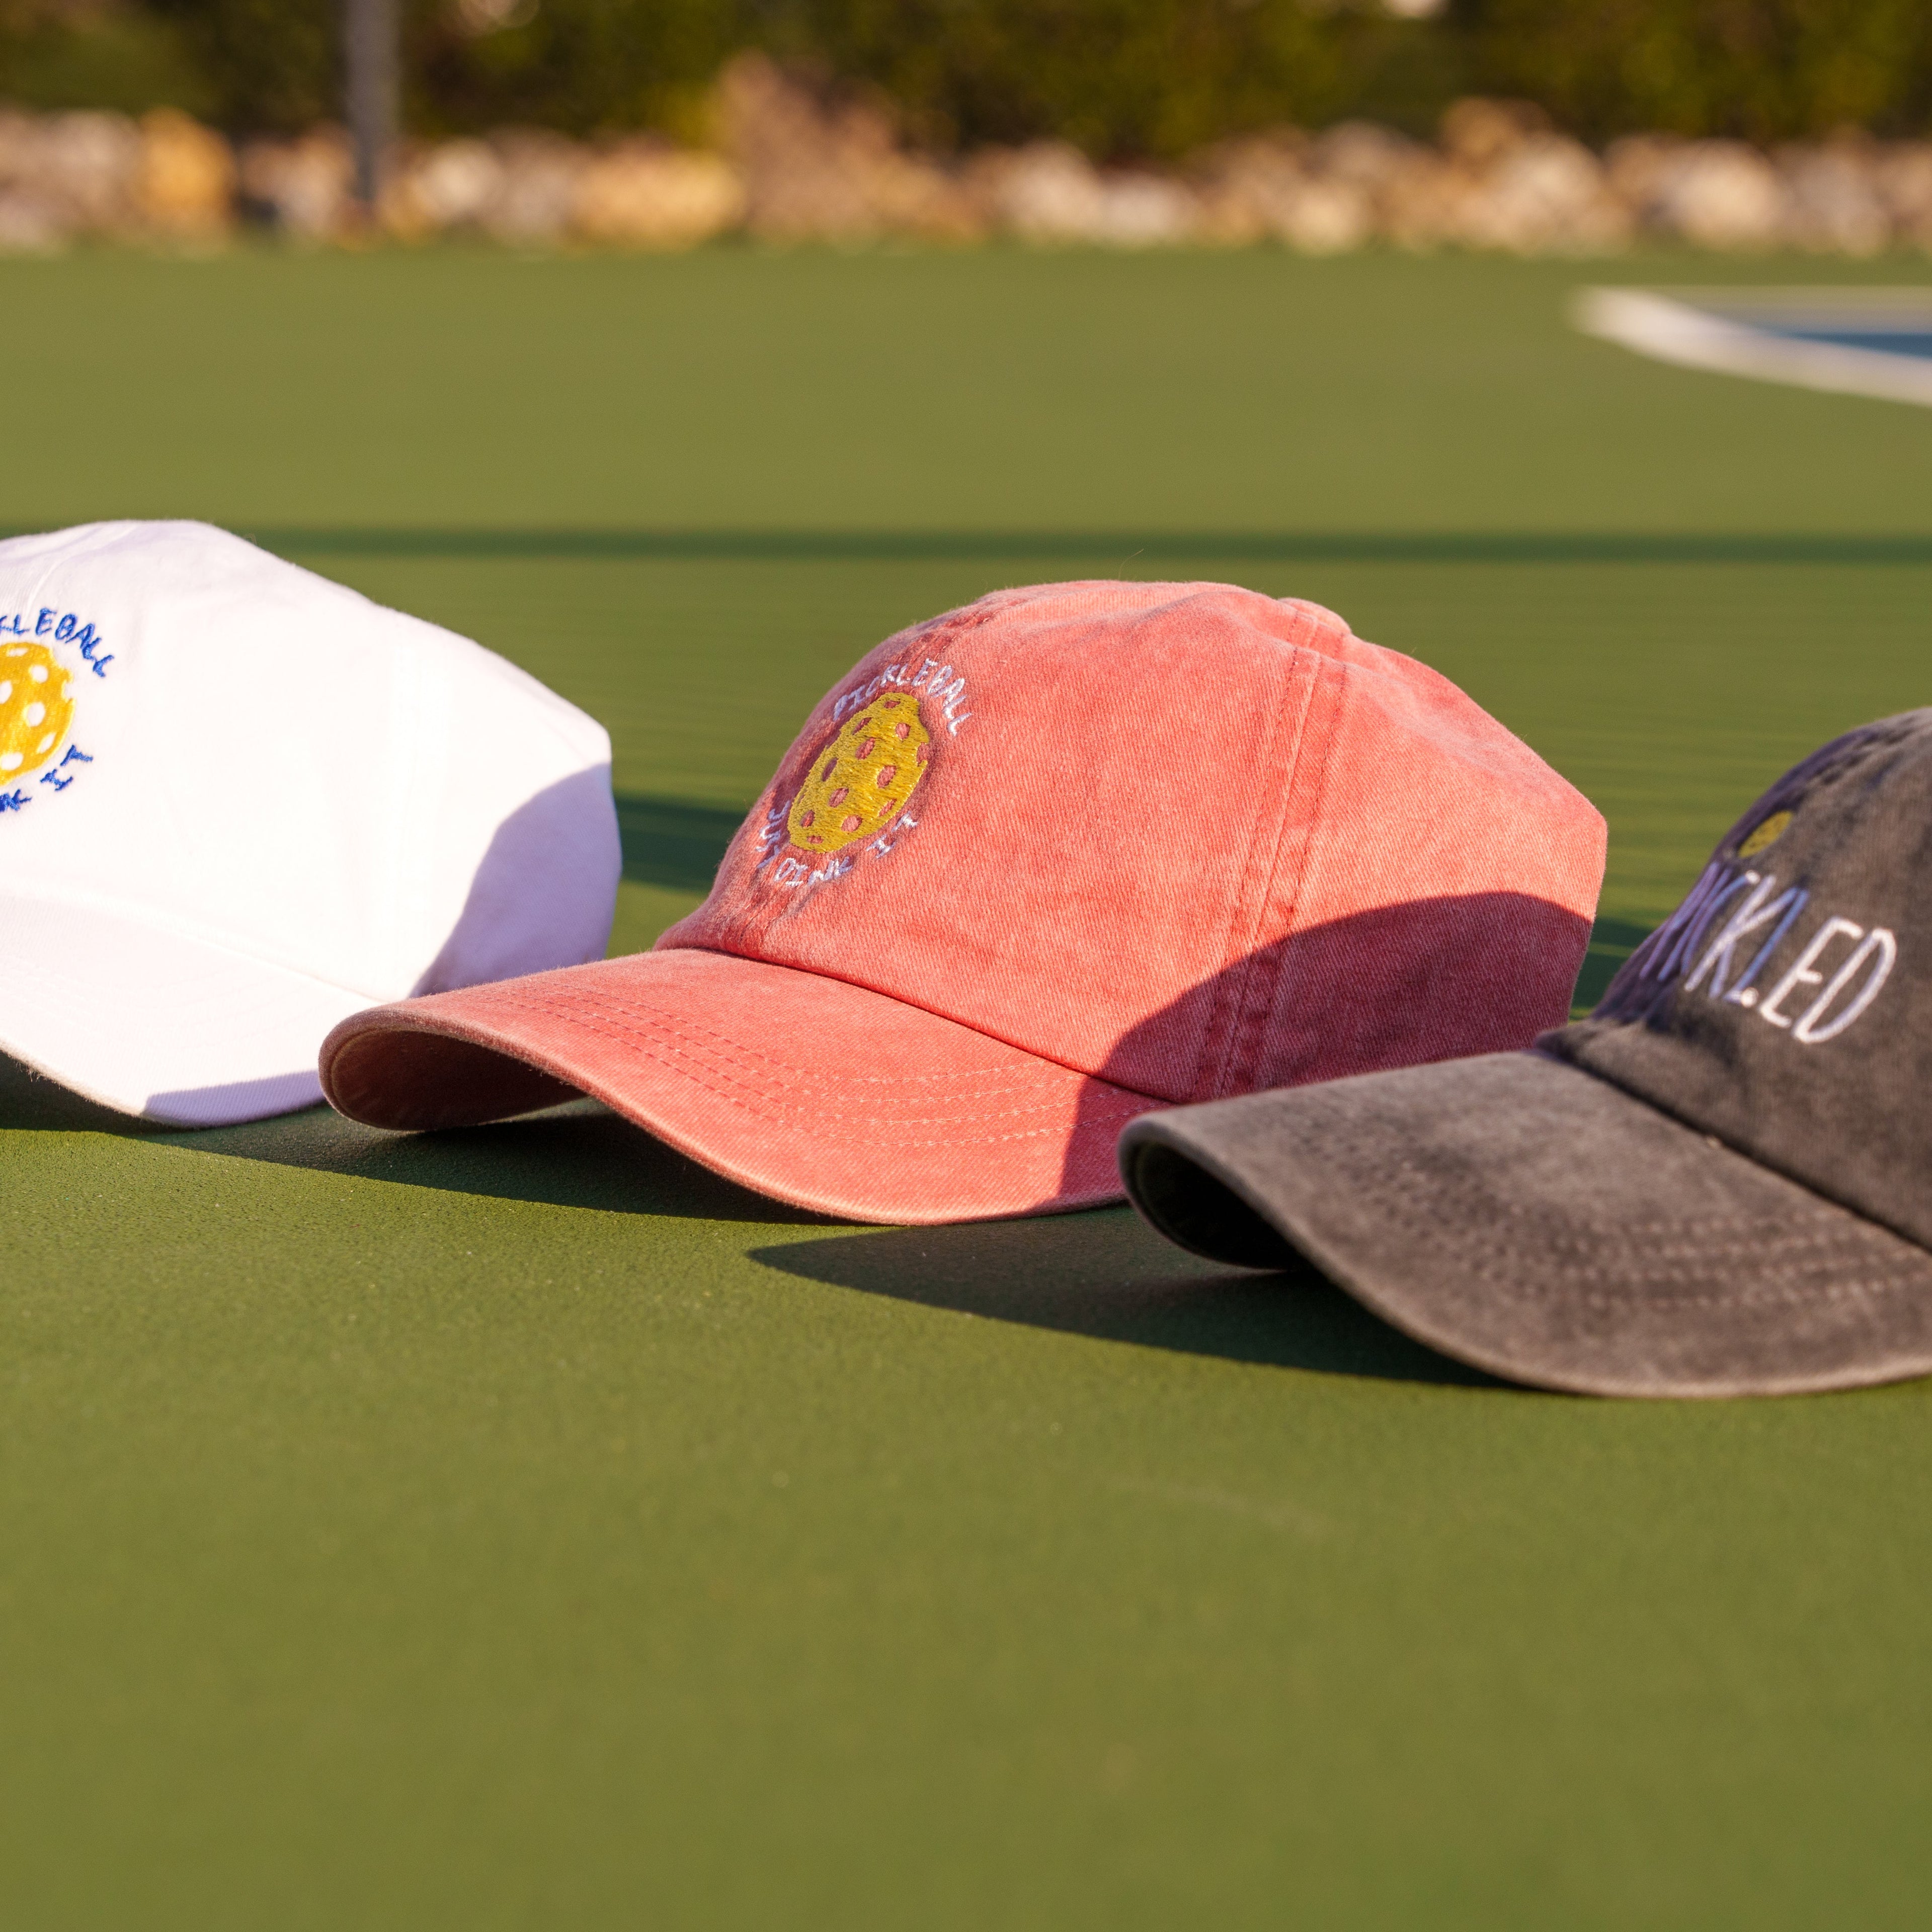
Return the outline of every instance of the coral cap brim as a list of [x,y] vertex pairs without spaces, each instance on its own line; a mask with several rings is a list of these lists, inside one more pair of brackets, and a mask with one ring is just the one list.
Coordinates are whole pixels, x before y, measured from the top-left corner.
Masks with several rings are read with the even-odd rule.
[[678,948],[557,970],[374,1008],[343,1021],[323,1043],[320,1068],[327,1099],[346,1116],[381,1128],[429,1130],[500,1120],[588,1094],[728,1179],[799,1207],[852,1220],[930,1224],[1068,1210],[1122,1198],[1113,1148],[1124,1123],[1164,1103],[1012,1048],[952,1021],[848,982],[721,952]]

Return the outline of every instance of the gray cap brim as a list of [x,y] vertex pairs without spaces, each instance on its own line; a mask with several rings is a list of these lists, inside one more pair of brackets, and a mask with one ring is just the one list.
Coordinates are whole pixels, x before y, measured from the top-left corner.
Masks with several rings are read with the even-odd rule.
[[1932,1253],[1740,1155],[1607,1083],[1546,1056],[1525,1052],[1380,1073],[1151,1114],[1129,1126],[1120,1142],[1123,1178],[1137,1208],[1171,1240],[1212,1258],[1259,1268],[1290,1266],[1298,1252],[1390,1323],[1442,1352],[1515,1381],[1586,1394],[1714,1396],[1849,1388],[1932,1372]]

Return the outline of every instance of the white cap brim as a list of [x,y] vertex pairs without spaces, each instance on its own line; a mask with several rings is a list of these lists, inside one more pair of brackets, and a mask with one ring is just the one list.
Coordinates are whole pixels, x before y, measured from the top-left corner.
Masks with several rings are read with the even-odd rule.
[[147,922],[127,910],[9,893],[0,910],[0,1051],[89,1099],[123,1112],[182,1126],[218,1126],[294,1111],[321,1100],[316,1062],[321,1041],[338,1022],[374,1003],[369,997]]

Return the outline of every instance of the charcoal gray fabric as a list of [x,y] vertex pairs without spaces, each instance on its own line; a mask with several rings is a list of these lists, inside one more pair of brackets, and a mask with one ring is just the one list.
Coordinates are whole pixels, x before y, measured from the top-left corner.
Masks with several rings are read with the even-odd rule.
[[1285,1266],[1298,1250],[1398,1326],[1454,1355],[1511,1378],[1576,1390],[1636,1394],[1715,1394],[1832,1388],[1932,1373],[1932,709],[1865,725],[1830,742],[1783,777],[1728,832],[1683,904],[1633,954],[1588,1019],[1540,1036],[1534,1053],[1486,1057],[1172,1111],[1131,1124],[1120,1144],[1129,1195],[1154,1224],[1185,1246],[1250,1267]]
[[1860,728],[1833,741],[1777,782],[1728,832],[1684,903],[1626,964],[1588,1019],[1541,1037],[1537,1044],[1924,1245],[1932,1245],[1932,710],[1920,710]]
[[1538,1052],[1436,1064],[1164,1112],[1130,1124],[1120,1143],[1123,1174],[1133,1202],[1160,1232],[1196,1252],[1248,1266],[1283,1267],[1296,1250],[1391,1323],[1442,1352],[1510,1378],[1576,1392],[1659,1396],[1786,1392],[1858,1385],[1932,1372],[1932,1255],[1694,1131],[1609,1084]]

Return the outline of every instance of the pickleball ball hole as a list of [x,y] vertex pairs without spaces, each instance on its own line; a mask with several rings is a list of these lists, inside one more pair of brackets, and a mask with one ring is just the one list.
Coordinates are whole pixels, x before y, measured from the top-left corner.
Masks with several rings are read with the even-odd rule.
[[46,714],[45,704],[39,702],[28,704],[22,713],[23,722],[30,726],[38,725],[44,721]]
[[48,670],[45,665],[36,664],[28,668],[28,676],[31,680],[36,682],[45,682],[48,676]]
[[0,704],[8,701],[12,695],[14,687],[10,681],[0,682]]

